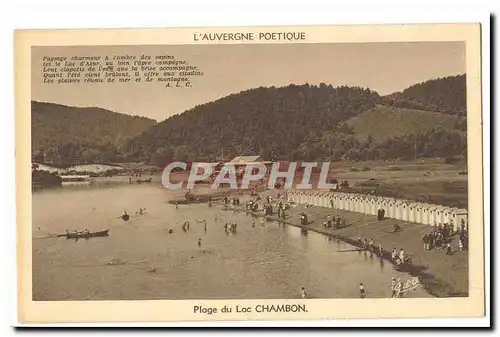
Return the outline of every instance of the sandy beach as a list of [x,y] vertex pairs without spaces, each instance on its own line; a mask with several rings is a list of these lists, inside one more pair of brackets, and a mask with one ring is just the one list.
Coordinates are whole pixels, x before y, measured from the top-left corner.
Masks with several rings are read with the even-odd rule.
[[[458,250],[458,238],[456,234],[452,239],[452,255],[446,255],[444,250],[435,249],[425,252],[421,238],[423,234],[433,231],[431,226],[392,219],[377,220],[376,216],[321,207],[299,205],[295,205],[286,212],[286,220],[280,220],[274,208],[275,215],[269,216],[264,216],[263,212],[250,212],[246,210],[244,202],[250,198],[249,196],[239,197],[242,202],[240,206],[230,206],[231,208],[271,220],[280,221],[293,226],[305,227],[309,230],[333,237],[356,246],[359,238],[368,240],[373,239],[377,247],[380,243],[384,251],[383,259],[391,262],[391,252],[393,248],[404,249],[406,256],[411,257],[411,261],[398,269],[418,278],[429,294],[438,297],[447,297],[468,296],[468,252]],[[324,229],[323,223],[328,215],[338,215],[346,219],[346,227],[336,230]],[[275,198],[280,191],[272,190],[260,193],[261,198],[265,199],[267,195]],[[299,217],[302,211],[308,216],[309,225],[301,226]],[[396,223],[402,227],[402,232],[389,233]]]

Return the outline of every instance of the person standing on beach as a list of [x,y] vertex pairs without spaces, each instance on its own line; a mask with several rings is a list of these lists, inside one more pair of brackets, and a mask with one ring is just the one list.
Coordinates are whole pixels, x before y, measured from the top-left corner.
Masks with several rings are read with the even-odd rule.
[[452,255],[451,243],[449,242],[448,241],[446,248],[446,255]]
[[363,242],[363,247],[365,251],[369,249],[368,242],[369,241],[365,238]]
[[373,252],[374,248],[374,240],[371,238],[368,245],[369,245],[369,248],[370,252]]
[[383,249],[381,243],[379,243],[378,248],[378,253],[380,257],[383,257]]
[[199,238],[197,242],[198,247],[201,248],[201,238]]
[[301,290],[301,297],[302,299],[306,299],[307,297],[307,295],[304,287],[302,287]]
[[402,248],[401,249],[399,255],[399,259],[401,264],[405,262],[404,257],[404,252]]
[[396,248],[394,247],[392,251],[391,257],[394,264],[396,262],[397,254]]
[[424,250],[427,251],[429,250],[429,235],[427,233],[423,233],[425,234],[422,237],[422,241],[424,245]]
[[366,297],[366,293],[363,283],[360,283],[359,287],[360,293],[360,298],[364,298]]

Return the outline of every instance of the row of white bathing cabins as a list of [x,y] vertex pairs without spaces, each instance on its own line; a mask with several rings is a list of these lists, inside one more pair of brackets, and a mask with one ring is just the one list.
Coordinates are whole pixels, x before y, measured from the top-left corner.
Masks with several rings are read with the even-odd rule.
[[453,224],[455,230],[459,230],[462,224],[468,229],[467,214],[467,210],[457,208],[438,205],[378,196],[351,193],[333,192],[307,191],[289,190],[286,194],[287,201],[299,204],[306,204],[311,206],[326,207],[336,209],[373,215],[377,215],[380,209],[384,210],[386,218],[390,218],[433,226],[446,223]]

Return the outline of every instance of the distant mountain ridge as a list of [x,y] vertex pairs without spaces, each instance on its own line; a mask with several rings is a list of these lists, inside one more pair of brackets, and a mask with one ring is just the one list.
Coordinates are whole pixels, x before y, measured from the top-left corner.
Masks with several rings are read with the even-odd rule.
[[[267,159],[280,159],[339,160],[343,158],[356,159],[395,159],[409,156],[451,156],[464,154],[466,120],[462,117],[465,113],[465,74],[427,81],[410,87],[399,93],[383,96],[367,88],[341,86],[334,89],[331,85],[291,85],[279,88],[272,87],[251,89],[194,107],[181,114],[169,118],[128,142],[124,149],[130,159],[147,161],[160,164],[173,159],[230,157],[238,155],[259,155]],[[445,142],[457,142],[458,147],[453,147]],[[443,139],[442,145],[435,139]]]
[[159,123],[143,117],[132,117],[97,108],[72,108],[49,103],[33,102],[33,149],[41,151],[52,160],[74,164],[119,161],[143,161],[155,165],[163,165],[170,160],[214,160],[242,155],[258,155],[269,160],[334,160],[349,159],[358,160],[412,158],[416,156],[431,157],[466,156],[466,121],[464,117],[466,109],[465,74],[419,83],[400,92],[385,96],[367,88],[341,86],[336,88],[323,83],[319,85],[290,85],[283,87],[260,87],[228,95],[215,101],[198,105],[178,115],[174,115]]

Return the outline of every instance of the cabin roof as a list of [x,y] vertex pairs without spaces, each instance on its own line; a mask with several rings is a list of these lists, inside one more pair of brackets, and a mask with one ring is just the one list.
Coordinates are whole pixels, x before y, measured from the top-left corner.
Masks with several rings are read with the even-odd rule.
[[237,156],[233,158],[229,163],[236,164],[245,164],[247,163],[259,161],[261,159],[260,156]]

